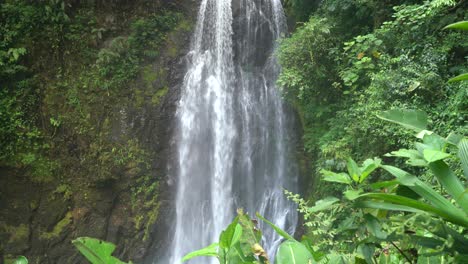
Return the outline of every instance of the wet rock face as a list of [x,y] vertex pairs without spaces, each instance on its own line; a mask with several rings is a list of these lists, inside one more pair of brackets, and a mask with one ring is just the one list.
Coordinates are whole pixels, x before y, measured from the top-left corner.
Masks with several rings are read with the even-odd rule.
[[[111,114],[114,118],[109,140],[117,142],[136,138],[148,155],[149,168],[143,168],[137,165],[130,165],[122,170],[111,171],[112,177],[84,182],[82,178],[72,179],[82,169],[80,164],[65,164],[70,175],[59,176],[71,178],[71,185],[80,185],[73,192],[62,186],[60,182],[38,183],[31,182],[25,172],[14,168],[0,168],[0,262],[18,255],[26,255],[31,263],[51,264],[56,263],[86,263],[84,259],[71,244],[72,239],[83,236],[95,237],[112,242],[118,246],[115,256],[138,263],[151,262],[151,253],[166,244],[167,224],[173,212],[172,204],[170,161],[174,156],[171,146],[175,112],[185,71],[185,55],[188,51],[190,42],[192,19],[196,19],[196,7],[199,1],[165,0],[158,3],[183,13],[184,21],[170,32],[160,54],[154,60],[147,63],[138,78],[126,89],[130,101],[137,97],[136,89],[145,89],[146,93],[141,105],[129,104],[116,105]],[[82,149],[91,144],[79,138],[70,138],[69,156],[63,159],[77,160]],[[125,3],[129,10],[140,8],[139,4],[150,1],[108,1],[114,3]],[[148,190],[152,182],[159,182],[154,189],[145,196],[135,196],[135,192]],[[123,14],[108,14],[106,23],[115,23]],[[87,1],[71,1],[74,6]],[[102,4],[107,1],[97,1]],[[90,180],[95,175],[89,175]]]

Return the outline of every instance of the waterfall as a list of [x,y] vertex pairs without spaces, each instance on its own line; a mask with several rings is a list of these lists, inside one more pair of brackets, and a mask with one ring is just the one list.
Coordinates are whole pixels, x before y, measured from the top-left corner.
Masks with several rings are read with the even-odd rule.
[[[188,58],[188,65],[177,112],[177,130],[176,135],[178,162],[175,232],[170,250],[169,263],[180,263],[180,259],[187,253],[218,241],[220,232],[228,225],[235,215],[236,208],[241,207],[252,216],[258,211],[277,225],[293,234],[297,220],[295,206],[283,196],[283,188],[297,192],[297,166],[294,159],[294,147],[291,143],[292,127],[275,83],[280,70],[274,55],[277,40],[286,30],[285,18],[280,0],[202,0]],[[270,229],[262,225],[266,250],[271,256],[282,240]],[[209,263],[209,260],[201,258],[190,261],[190,263]]]

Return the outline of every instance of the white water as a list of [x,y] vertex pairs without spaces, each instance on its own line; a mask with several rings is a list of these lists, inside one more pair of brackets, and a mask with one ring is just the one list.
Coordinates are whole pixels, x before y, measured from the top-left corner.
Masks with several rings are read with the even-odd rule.
[[[241,207],[252,216],[257,211],[281,227],[293,234],[297,218],[294,206],[284,198],[283,188],[297,191],[297,171],[291,144],[291,121],[287,117],[275,83],[280,69],[273,55],[276,41],[285,30],[285,19],[280,0],[202,0],[189,56],[189,63],[177,112],[178,127],[175,137],[178,147],[178,169],[175,232],[170,250],[169,263],[178,264],[183,256],[189,252],[206,246],[218,240],[219,233],[228,225],[235,215],[236,208]],[[273,254],[281,240],[271,229],[261,226],[264,231],[265,248],[269,254]],[[199,258],[188,263],[211,263],[208,259]]]

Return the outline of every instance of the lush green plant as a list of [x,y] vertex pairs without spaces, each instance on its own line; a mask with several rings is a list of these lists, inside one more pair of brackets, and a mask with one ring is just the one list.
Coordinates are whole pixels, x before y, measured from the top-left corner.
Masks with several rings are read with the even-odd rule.
[[[220,264],[237,263],[259,263],[266,264],[270,263],[268,255],[260,244],[262,235],[260,230],[257,229],[253,221],[239,208],[238,215],[230,225],[220,235],[219,242],[214,243],[207,247],[197,251],[187,254],[183,259],[183,261],[202,256],[216,257]],[[275,264],[306,264],[315,263],[313,258],[307,247],[296,240],[284,231],[258,214],[256,216],[269,225],[281,236],[287,240],[280,245],[276,255]]]
[[[464,44],[467,36],[457,31],[442,30],[444,26],[465,16],[460,5],[452,1],[429,1],[422,3],[411,1],[330,1],[321,1],[320,7],[311,14],[309,21],[299,26],[290,37],[281,41],[279,56],[282,72],[278,81],[286,97],[298,110],[304,133],[303,137],[304,145],[312,164],[310,169],[312,196],[321,196],[339,191],[342,187],[319,181],[317,176],[321,169],[338,170],[346,166],[346,158],[350,156],[360,160],[394,149],[398,146],[409,147],[412,143],[412,138],[402,128],[385,126],[373,113],[393,108],[415,108],[423,110],[436,120],[433,129],[436,133],[447,134],[453,131],[464,135],[467,131],[463,120],[468,106],[466,83],[460,82],[446,83],[447,79],[465,71]],[[366,18],[356,14],[365,13]]]
[[[112,256],[115,249],[115,245],[111,243],[100,240],[93,238],[85,237],[81,237],[71,241],[75,246],[81,253],[88,260],[93,264],[127,264]],[[128,262],[130,264],[133,262]]]
[[[468,225],[468,194],[464,183],[468,177],[468,139],[451,133],[446,139],[428,130],[427,115],[420,111],[395,109],[379,114],[381,119],[396,123],[415,132],[422,142],[415,142],[415,149],[402,149],[388,153],[386,157],[402,157],[407,159],[407,165],[415,167],[415,172],[427,171],[431,174],[418,177],[395,166],[386,165],[379,159],[366,159],[360,167],[352,158],[347,160],[347,172],[337,173],[322,169],[323,181],[345,185],[341,197],[329,197],[316,201],[315,206],[308,206],[306,202],[296,195],[287,192],[289,197],[298,203],[300,212],[304,213],[306,224],[310,230],[308,237],[316,251],[322,252],[322,258],[332,259],[328,252],[333,252],[333,256],[342,250],[352,257],[363,256],[367,263],[374,263],[383,256],[392,260],[405,259],[411,262],[424,260],[439,261],[443,259],[454,261],[466,259],[468,252],[468,239],[466,232]],[[369,176],[379,168],[394,178],[369,182]],[[466,178],[458,177],[446,161],[457,162],[457,155]],[[388,244],[396,248],[393,252],[388,250]],[[387,177],[384,173],[379,177]],[[435,178],[439,184],[434,183]]]

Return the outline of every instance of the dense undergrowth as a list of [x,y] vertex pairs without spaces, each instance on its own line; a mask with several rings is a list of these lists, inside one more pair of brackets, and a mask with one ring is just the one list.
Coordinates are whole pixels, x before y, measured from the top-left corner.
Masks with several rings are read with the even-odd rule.
[[[466,135],[467,95],[467,82],[447,83],[448,79],[461,73],[467,68],[466,57],[468,35],[460,31],[442,30],[447,24],[466,19],[466,1],[336,1],[323,1],[305,23],[298,23],[298,27],[291,36],[282,41],[279,55],[283,70],[279,80],[286,98],[295,105],[300,114],[304,130],[305,149],[314,160],[311,175],[317,175],[321,168],[344,169],[346,158],[352,156],[359,160],[382,154],[411,143],[411,137],[401,129],[387,126],[375,116],[377,112],[397,107],[419,109],[428,113],[433,121],[430,128],[440,134],[455,132]],[[319,188],[320,182],[314,182],[315,194],[321,195],[320,190],[331,191],[326,188]]]
[[[450,78],[466,72],[468,35],[463,31],[443,29],[449,24],[466,19],[467,2],[463,1],[339,1],[327,0],[313,6],[299,1],[288,1],[290,12],[297,14],[296,19],[305,19],[290,36],[281,41],[279,56],[283,71],[278,82],[283,88],[284,95],[299,111],[303,125],[305,147],[313,164],[308,174],[311,184],[306,201],[293,194],[289,194],[292,199],[300,204],[300,211],[306,215],[307,230],[304,238],[319,252],[315,259],[321,259],[331,252],[350,257],[346,261],[359,261],[353,257],[358,256],[368,263],[423,263],[462,263],[465,257],[459,257],[460,252],[448,252],[453,245],[466,243],[466,225],[454,226],[445,220],[426,218],[419,214],[395,213],[356,209],[354,201],[360,194],[370,192],[397,194],[428,202],[427,197],[421,197],[410,190],[394,190],[391,183],[395,176],[386,169],[376,171],[366,180],[370,185],[366,187],[348,181],[354,166],[358,171],[390,162],[421,180],[454,202],[462,198],[446,190],[426,165],[411,160],[418,152],[392,152],[402,147],[412,149],[413,145],[412,134],[402,128],[385,124],[377,114],[390,109],[420,109],[427,113],[431,120],[428,128],[440,135],[458,134],[465,137],[468,131],[466,127],[468,82],[447,82]],[[466,181],[456,155],[449,155],[447,162],[457,176],[462,193],[466,188]],[[451,233],[448,239],[438,245],[437,235]],[[430,230],[418,225],[418,221],[434,227]],[[392,160],[392,156],[411,158],[407,163],[404,159]],[[439,233],[440,224],[450,226]],[[304,10],[311,10],[306,20]],[[378,156],[383,160],[367,159]],[[458,234],[446,230],[453,228]],[[450,152],[450,148],[444,147],[444,151]],[[462,241],[454,242],[455,236]],[[418,236],[420,241],[410,239]],[[350,156],[359,162],[350,161]],[[466,213],[460,216],[466,220]],[[380,259],[384,254],[390,257]]]

